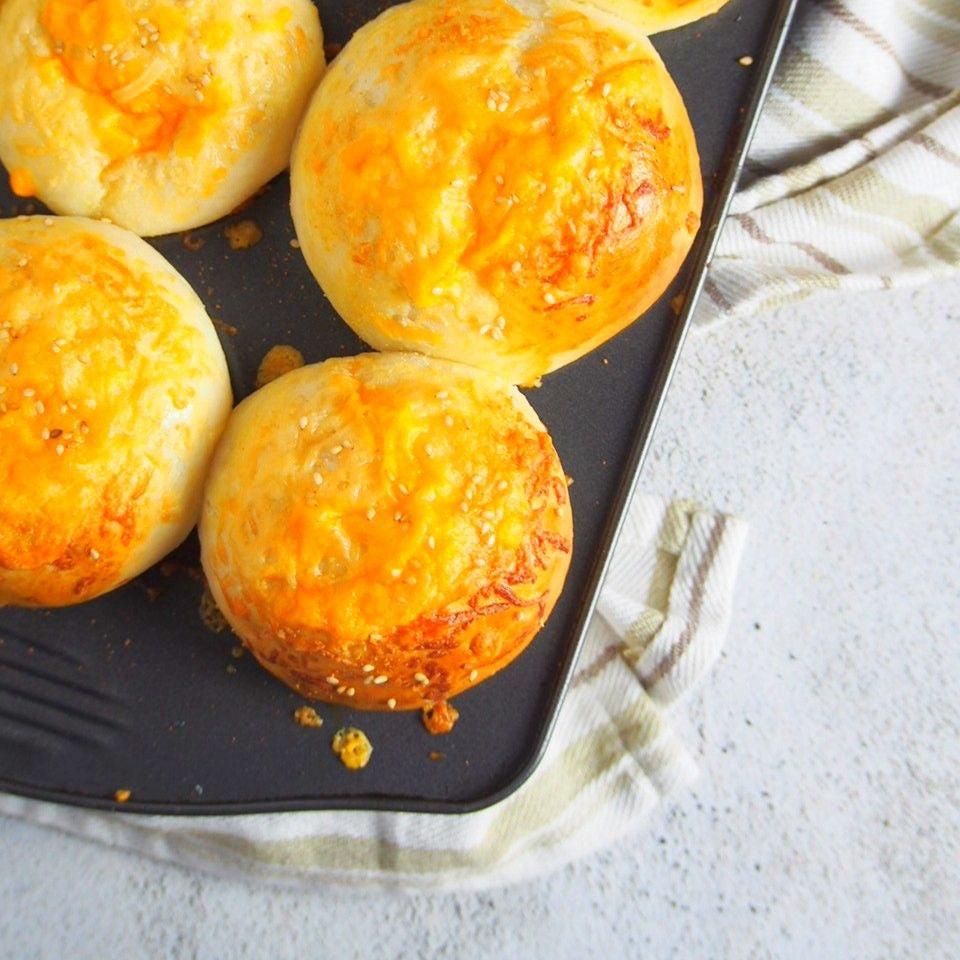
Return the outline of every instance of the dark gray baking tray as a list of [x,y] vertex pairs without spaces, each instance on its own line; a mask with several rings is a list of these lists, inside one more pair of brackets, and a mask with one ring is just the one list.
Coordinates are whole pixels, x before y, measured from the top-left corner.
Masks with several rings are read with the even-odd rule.
[[[416,714],[369,714],[321,705],[323,730],[303,730],[292,723],[292,711],[303,701],[247,658],[233,658],[234,637],[205,628],[198,613],[201,594],[194,537],[170,559],[121,590],[84,606],[54,611],[0,610],[0,790],[89,807],[113,808],[116,788],[133,790],[125,812],[212,814],[334,808],[466,813],[510,795],[531,773],[541,757],[571,673],[628,496],[636,480],[774,64],[793,10],[794,0],[734,0],[716,17],[654,39],[686,99],[698,138],[706,188],[704,226],[684,269],[659,303],[639,322],[585,359],[548,377],[529,397],[549,428],[573,485],[576,543],[567,587],[546,628],[517,662],[486,683],[456,699],[462,717],[450,736],[428,736]],[[181,236],[162,237],[154,245],[184,273],[219,321],[238,399],[249,392],[264,350],[277,343],[296,344],[310,362],[366,349],[328,305],[291,242],[287,177],[275,180],[245,211],[189,235],[203,247],[189,250]],[[319,3],[328,44],[339,45],[389,2]],[[371,764],[358,774],[346,771],[329,749],[330,736],[345,723],[363,727],[376,747]],[[259,245],[233,252],[223,236],[225,224],[252,217],[265,232]],[[14,197],[0,187],[1,215],[38,212],[41,207]],[[686,305],[678,317],[669,302],[682,292]],[[737,63],[744,54],[755,58],[750,68]]]

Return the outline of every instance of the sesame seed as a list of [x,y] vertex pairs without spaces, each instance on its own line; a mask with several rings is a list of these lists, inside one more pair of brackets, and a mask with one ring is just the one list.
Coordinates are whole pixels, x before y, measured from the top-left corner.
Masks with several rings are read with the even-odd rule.
[[390,678],[386,675],[380,675],[375,677],[373,681],[374,685],[382,685],[387,683]]
[[43,440],[50,440],[50,431],[48,428],[44,428],[41,435]]
[[19,371],[19,367],[17,363],[12,363],[9,368],[9,371],[12,376],[16,376]]
[[35,409],[37,414],[43,414],[45,411],[45,406],[43,401],[37,401],[35,405]]
[[398,484],[398,489],[402,495],[409,495],[409,490],[403,483]]
[[49,217],[45,217],[43,222],[45,226],[49,227],[53,225],[53,218]]
[[60,456],[64,453],[65,449],[64,444],[58,444],[55,449],[56,455]]
[[343,446],[338,444],[331,448],[331,454],[335,455],[339,455],[343,450]]
[[426,685],[429,684],[429,678],[425,674],[421,672],[414,673],[414,681],[422,685]]
[[432,294],[437,297],[442,296],[444,291],[442,287],[437,286],[432,289]]
[[338,678],[334,675],[331,675],[326,678],[326,682],[332,686],[338,686],[340,682]]
[[448,391],[444,390],[436,392],[436,398],[442,400],[446,399],[449,395]]
[[101,557],[99,553],[96,549],[92,548],[89,551],[89,557],[95,561]]
[[501,491],[506,490],[509,485],[506,480],[502,480],[497,483],[497,489]]
[[347,689],[345,685],[342,685],[337,687],[337,693],[342,695],[346,690]]
[[436,541],[434,536],[430,535],[428,538],[427,542],[429,549],[433,550],[436,546]]
[[497,185],[502,186],[506,183],[502,175],[497,175],[495,178]]
[[432,502],[436,500],[436,491],[430,490],[423,495],[423,499],[428,502]]
[[354,697],[355,695],[355,688],[353,687],[349,687],[346,692],[348,697]]
[[371,664],[364,664],[361,670],[365,673],[370,673],[374,671],[375,667]]
[[481,336],[486,336],[492,332],[493,328],[490,324],[486,324],[480,327],[479,332]]
[[748,55],[744,55],[738,59],[738,63],[742,66],[746,67],[752,65],[754,61],[753,57]]
[[449,428],[454,426],[454,420],[452,416],[448,415],[444,419],[444,425]]
[[25,388],[23,391],[23,396],[29,398],[35,396],[35,390],[32,388]]
[[372,507],[367,511],[366,516],[368,520],[373,520],[376,515],[376,510]]
[[469,681],[472,682],[476,680],[478,675],[478,671],[476,669],[472,669],[469,675]]
[[502,341],[504,338],[504,334],[502,329],[494,329],[491,334],[493,341]]
[[402,573],[402,569],[395,568],[390,571],[392,578],[399,578]]
[[23,267],[27,266],[28,262],[29,262],[27,258],[21,258],[18,262],[18,267],[24,268]]
[[543,298],[546,303],[551,305],[556,303],[556,298],[552,293],[548,291],[543,294]]
[[321,486],[324,481],[322,474],[319,472],[313,472],[313,481],[316,486]]
[[306,429],[308,425],[308,419],[305,415],[299,418],[299,428],[302,430]]
[[506,318],[502,316],[498,316],[495,321],[495,325],[501,330],[505,328]]
[[608,82],[603,85],[601,93],[604,98],[608,97],[612,89],[612,85]]
[[387,705],[390,710],[395,709],[397,702],[395,698],[391,698],[387,700]]

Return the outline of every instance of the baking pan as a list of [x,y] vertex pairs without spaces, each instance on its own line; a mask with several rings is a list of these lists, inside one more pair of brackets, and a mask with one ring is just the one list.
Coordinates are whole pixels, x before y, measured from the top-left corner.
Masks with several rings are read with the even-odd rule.
[[[550,430],[569,475],[576,528],[575,548],[566,588],[546,628],[513,665],[455,700],[462,718],[448,737],[430,737],[415,713],[374,715],[321,704],[322,731],[300,729],[291,714],[304,701],[239,652],[234,636],[208,628],[199,612],[202,590],[195,536],[159,566],[113,594],[79,607],[47,611],[0,610],[0,790],[89,807],[115,808],[114,790],[131,789],[127,813],[222,814],[308,809],[374,809],[456,813],[479,809],[511,794],[531,773],[540,759],[568,684],[629,494],[635,484],[752,130],[794,7],[794,0],[732,0],[716,17],[654,39],[686,100],[701,151],[705,185],[704,226],[681,273],[658,304],[630,329],[526,394]],[[328,305],[294,246],[286,175],[274,180],[245,210],[206,228],[153,241],[197,290],[218,323],[238,400],[251,391],[258,363],[270,345],[293,343],[311,362],[366,349]],[[390,3],[328,0],[319,4],[330,52]],[[364,728],[376,748],[369,766],[358,774],[345,770],[329,748],[331,734],[347,723]],[[248,250],[231,250],[223,228],[249,218],[263,230],[263,240]],[[40,205],[12,197],[2,179],[1,215],[41,212]]]

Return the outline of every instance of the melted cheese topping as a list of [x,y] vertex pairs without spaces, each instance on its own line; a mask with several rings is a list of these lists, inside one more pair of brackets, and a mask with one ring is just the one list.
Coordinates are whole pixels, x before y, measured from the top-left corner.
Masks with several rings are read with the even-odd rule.
[[[86,94],[85,105],[104,152],[115,162],[138,153],[165,151],[174,146],[187,153],[194,153],[209,129],[211,120],[232,105],[224,85],[214,79],[211,52],[223,46],[234,32],[227,17],[206,19],[199,25],[189,26],[185,6],[161,2],[134,4],[124,0],[47,0],[40,18],[53,54],[45,64]],[[181,49],[189,69],[182,70]],[[195,52],[183,48],[199,42]]]
[[0,31],[7,39],[0,65],[0,157],[17,178],[29,172],[32,192],[56,212],[108,219],[146,236],[207,224],[232,209],[285,166],[302,110],[323,70],[322,34],[316,8],[307,0],[237,0],[228,4],[203,0],[6,0],[0,6]]
[[[255,575],[267,587],[273,615],[283,623],[325,630],[344,641],[363,640],[470,597],[487,587],[491,570],[510,570],[557,503],[548,486],[556,461],[547,434],[533,431],[504,395],[500,403],[480,402],[468,380],[438,392],[435,382],[370,383],[354,361],[335,365],[326,375],[322,403],[289,407],[286,425],[278,432],[273,417],[263,419],[255,435],[244,438],[244,462],[231,464],[241,475],[233,482],[234,493],[220,508],[229,528],[242,523],[264,547],[264,562]],[[259,488],[259,469],[272,462],[270,494]],[[293,473],[277,465],[290,464],[294,450]]]
[[[677,92],[652,46],[635,27],[560,2],[543,4],[542,20],[503,0],[478,0],[467,8],[450,2],[415,3],[389,11],[350,42],[321,86],[306,120],[293,166],[295,219],[307,260],[345,319],[380,349],[402,346],[514,373],[491,356],[526,353],[521,382],[527,382],[636,318],[670,280],[698,227],[701,192],[693,134]],[[338,259],[341,244],[349,249],[342,265]]]
[[[37,571],[37,586],[51,573],[51,585],[34,599],[47,603],[69,602],[94,593],[117,576],[131,550],[152,532],[155,502],[164,483],[162,457],[150,452],[161,429],[171,448],[180,448],[198,392],[191,378],[211,375],[202,357],[209,349],[197,327],[184,322],[177,301],[164,281],[97,234],[48,218],[44,227],[37,217],[28,222],[11,221],[0,245],[0,490],[0,604],[4,601],[4,571]],[[172,503],[162,508],[173,518],[180,506]]]
[[730,0],[592,0],[592,2],[621,14],[627,13],[638,22],[646,33],[654,33],[679,27],[714,13],[726,4]]
[[[487,675],[515,655],[536,632],[553,602],[569,560],[569,504],[563,474],[548,435],[516,404],[524,402],[491,379],[455,365],[396,355],[369,355],[302,368],[267,385],[237,408],[211,474],[201,529],[204,565],[213,590],[231,623],[262,662],[298,671],[312,696],[380,697],[381,706],[420,706],[425,694],[439,700],[453,685],[468,686],[485,667]],[[306,664],[314,654],[323,660],[319,677]],[[489,636],[479,628],[489,618]]]
[[[586,301],[600,258],[646,241],[657,243],[657,209],[672,187],[670,137],[656,101],[659,63],[639,57],[598,71],[595,64],[608,60],[614,35],[594,30],[585,16],[571,15],[556,22],[549,40],[520,50],[517,58],[502,55],[501,38],[525,30],[528,20],[507,6],[497,20],[462,18],[448,11],[419,42],[437,46],[436,57],[426,58],[414,78],[378,107],[355,117],[339,165],[339,189],[354,229],[362,233],[367,222],[374,217],[379,231],[364,253],[380,266],[395,270],[415,306],[422,307],[454,294],[466,271],[475,275],[496,294],[537,309],[578,296]],[[331,152],[344,131],[330,130]],[[408,45],[400,44],[395,53],[405,55]]]

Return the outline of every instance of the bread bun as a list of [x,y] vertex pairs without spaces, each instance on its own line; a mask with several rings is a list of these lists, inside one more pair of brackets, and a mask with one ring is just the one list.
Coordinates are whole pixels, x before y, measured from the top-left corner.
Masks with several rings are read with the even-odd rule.
[[189,3],[152,0],[6,0],[0,6],[0,154],[16,193],[35,195],[58,213],[104,217],[145,236],[193,228],[224,216],[287,166],[295,130],[324,66],[321,31],[316,8],[309,0],[193,0]]
[[571,515],[564,474],[546,430],[521,394],[488,372],[409,354],[368,354],[305,367],[280,377],[241,403],[231,417],[212,466],[200,526],[203,565],[212,592],[230,624],[265,668],[305,696],[371,709],[413,709],[450,697],[502,669],[524,649],[547,618],[561,589],[571,556]]
[[116,227],[88,220],[33,217],[0,222],[0,605],[60,606],[87,600],[123,584],[165,555],[185,538],[197,519],[205,471],[232,404],[225,358],[212,325],[195,293],[163,258],[139,238]]
[[589,0],[589,2],[618,15],[624,15],[636,21],[645,33],[652,34],[680,27],[715,13],[729,2],[729,0]]
[[659,297],[679,269],[699,226],[702,187],[694,135],[679,93],[632,12],[638,5],[624,1],[620,17],[571,0],[536,2],[419,0],[391,8],[356,34],[334,63],[312,99],[292,159],[292,210],[298,237],[308,264],[336,309],[360,336],[380,350],[411,350],[479,365],[522,385],[583,355],[631,323]]

